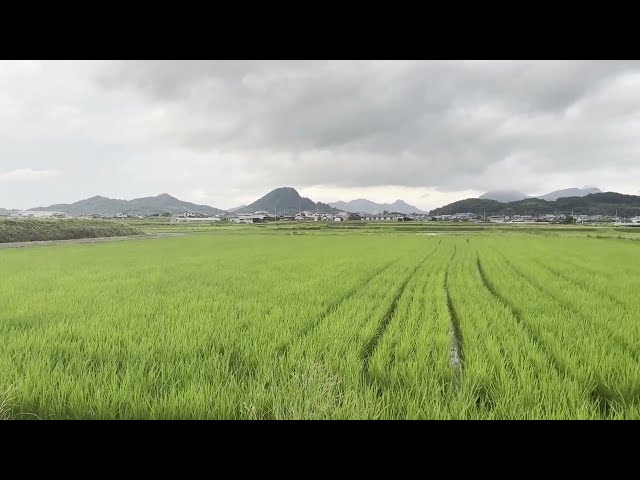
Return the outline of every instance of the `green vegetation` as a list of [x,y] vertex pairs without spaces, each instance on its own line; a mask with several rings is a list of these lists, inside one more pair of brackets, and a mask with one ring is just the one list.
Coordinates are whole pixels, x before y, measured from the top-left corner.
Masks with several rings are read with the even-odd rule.
[[14,418],[11,411],[12,410],[12,406],[10,398],[11,389],[7,388],[6,390],[0,390],[0,420],[6,420]]
[[22,242],[77,239],[87,238],[110,237],[141,235],[141,231],[130,224],[122,222],[103,220],[42,219],[12,219],[10,220],[0,220],[0,243]]
[[590,194],[583,197],[568,197],[560,198],[554,201],[549,201],[537,198],[529,198],[512,202],[502,203],[494,200],[474,198],[458,201],[437,209],[438,214],[445,215],[466,212],[474,213],[481,215],[484,211],[488,215],[512,215],[535,214],[570,213],[590,215],[614,215],[616,211],[620,216],[636,216],[640,211],[640,196],[622,194],[611,192]]
[[[34,414],[41,418],[247,418],[374,419],[397,418],[467,419],[553,419],[557,418],[640,419],[640,325],[637,321],[640,261],[638,233],[572,226],[539,228],[493,227],[477,230],[452,225],[436,230],[427,224],[346,224],[338,225],[228,225],[192,226],[193,235],[152,240],[0,250],[0,393],[11,387],[11,402],[0,400],[0,416]],[[144,228],[174,228],[159,221]]]
[[347,221],[341,222],[271,222],[245,225],[223,222],[206,224],[172,223],[166,219],[147,219],[141,220],[131,219],[126,221],[148,233],[179,232],[183,233],[254,234],[288,234],[292,235],[313,234],[386,234],[409,233],[431,235],[440,233],[461,234],[469,233],[486,234],[504,234],[512,232],[547,234],[573,233],[582,236],[591,234],[601,236],[618,236],[623,232],[640,233],[638,229],[607,226],[585,225],[565,225],[561,226],[544,223],[532,224],[528,223],[514,224],[459,222],[424,222],[420,221],[404,222],[385,222]]

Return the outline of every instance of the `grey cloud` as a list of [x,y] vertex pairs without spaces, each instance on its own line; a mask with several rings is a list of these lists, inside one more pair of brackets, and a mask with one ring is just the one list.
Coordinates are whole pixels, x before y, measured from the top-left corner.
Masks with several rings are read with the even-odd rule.
[[[575,168],[575,152],[589,145],[593,153],[617,147],[594,133],[596,122],[585,125],[562,117],[569,107],[597,92],[605,84],[623,73],[638,71],[638,62],[325,62],[307,62],[125,62],[110,71],[107,83],[111,88],[132,89],[158,102],[167,101],[174,114],[187,120],[173,126],[167,135],[183,146],[203,152],[224,149],[247,151],[252,166],[273,180],[304,184],[325,183],[360,186],[393,184],[417,186],[459,185],[459,178],[482,179],[481,174],[511,155],[533,151],[540,167]],[[283,171],[264,158],[276,153],[289,154],[291,159]],[[601,160],[600,156],[584,154],[580,159],[581,167]],[[523,126],[510,132],[514,118]],[[335,170],[343,172],[336,178]]]
[[[596,183],[604,168],[608,169],[607,181],[626,186],[640,152],[640,61],[163,61],[120,61],[116,62],[48,62],[24,65],[0,63],[0,173],[26,169],[61,172],[55,179],[41,180],[40,192],[60,192],[50,203],[116,190],[121,197],[172,191],[197,191],[217,199],[243,191],[262,191],[274,186],[381,187],[393,185],[449,192],[500,188],[533,189],[544,183],[558,187],[554,182]],[[16,182],[0,192],[16,191],[25,202],[35,196]]]

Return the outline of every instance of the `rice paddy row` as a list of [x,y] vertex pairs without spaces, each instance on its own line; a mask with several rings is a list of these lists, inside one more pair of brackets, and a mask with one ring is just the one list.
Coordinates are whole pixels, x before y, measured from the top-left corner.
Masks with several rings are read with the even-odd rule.
[[143,241],[138,240],[90,245],[70,245],[0,251],[0,384],[2,415],[20,418],[118,418],[345,419],[640,418],[640,327],[637,319],[640,303],[636,291],[640,275],[639,244],[625,240],[533,235],[304,235],[268,234],[228,235],[217,233]]

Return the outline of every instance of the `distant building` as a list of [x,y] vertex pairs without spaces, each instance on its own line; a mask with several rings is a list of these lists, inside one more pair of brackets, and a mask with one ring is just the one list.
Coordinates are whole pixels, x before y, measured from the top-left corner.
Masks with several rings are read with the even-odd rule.
[[312,219],[315,221],[329,221],[332,219],[332,215],[328,213],[324,212],[319,212],[315,214],[314,214]]
[[44,211],[36,211],[28,210],[26,211],[21,211],[16,214],[11,216],[25,217],[42,218],[65,218],[69,216],[66,212]]
[[184,218],[208,218],[209,216],[205,214],[195,212],[191,212],[187,211],[180,215],[180,216]]
[[349,219],[349,217],[351,214],[347,212],[341,212],[334,215],[333,216],[333,221],[345,221]]
[[246,223],[244,224],[253,223],[262,223],[267,221],[271,221],[275,220],[275,217],[270,215],[267,213],[255,213],[251,214],[238,214],[234,217],[230,217],[229,220],[233,223]]
[[203,223],[220,222],[222,219],[219,217],[188,217],[178,216],[173,219],[174,221],[179,223],[183,222],[190,223]]
[[398,215],[384,214],[362,214],[361,216],[362,220],[369,221],[394,221],[398,219]]
[[472,219],[476,217],[476,214],[467,212],[465,213],[457,213],[451,216],[451,219],[456,220],[468,220]]
[[536,219],[531,215],[514,215],[511,220],[512,223],[531,223],[535,222]]

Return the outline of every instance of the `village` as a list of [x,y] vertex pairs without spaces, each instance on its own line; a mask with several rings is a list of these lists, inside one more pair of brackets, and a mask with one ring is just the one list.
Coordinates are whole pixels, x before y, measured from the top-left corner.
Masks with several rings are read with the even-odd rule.
[[333,222],[356,221],[379,222],[417,221],[487,223],[569,223],[584,224],[607,223],[617,225],[625,225],[640,226],[640,216],[629,218],[620,217],[616,215],[583,215],[561,214],[527,215],[479,215],[471,212],[446,215],[436,215],[412,213],[406,214],[395,212],[385,212],[381,214],[353,213],[346,212],[334,213],[303,211],[299,212],[294,215],[288,214],[278,215],[274,212],[262,211],[256,211],[252,213],[230,213],[225,215],[211,216],[189,212],[172,217],[172,222],[215,222],[226,221],[231,223],[246,224],[281,221],[298,222]]
[[450,214],[440,214],[436,215],[415,213],[407,214],[396,212],[385,212],[378,214],[341,212],[337,213],[302,211],[295,214],[271,212],[261,210],[250,213],[222,213],[218,215],[208,215],[200,213],[186,211],[177,215],[165,213],[144,216],[119,213],[112,215],[88,214],[73,216],[65,212],[30,210],[13,210],[0,216],[12,218],[49,218],[106,219],[139,219],[165,217],[170,219],[170,223],[207,223],[222,222],[240,224],[248,224],[272,222],[336,222],[355,221],[378,222],[420,221],[441,222],[496,223],[513,223],[517,224],[532,223],[565,224],[569,223],[582,224],[612,224],[616,226],[640,226],[640,216],[627,218],[616,215],[552,214],[510,215],[480,215],[470,212]]

